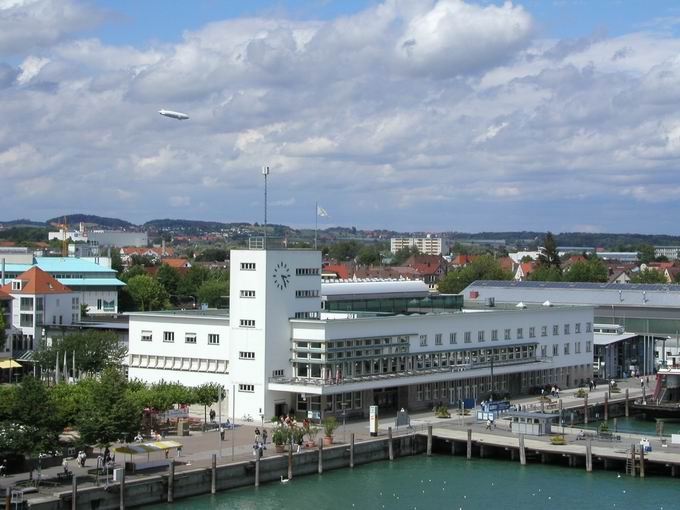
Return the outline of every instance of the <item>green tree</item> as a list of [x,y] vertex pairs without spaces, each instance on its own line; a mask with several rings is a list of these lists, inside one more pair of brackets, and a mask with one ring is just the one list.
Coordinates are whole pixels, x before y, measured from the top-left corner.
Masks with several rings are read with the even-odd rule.
[[51,450],[57,446],[59,434],[62,430],[58,421],[55,407],[49,397],[47,385],[32,376],[25,376],[19,386],[12,403],[11,412],[11,422],[18,431],[13,437],[17,448],[16,453],[24,453],[32,455]]
[[111,268],[115,270],[119,276],[121,275],[124,269],[123,262],[119,251],[115,249],[111,251]]
[[443,293],[459,293],[474,281],[479,280],[511,280],[513,277],[512,273],[503,269],[495,258],[489,255],[482,255],[464,267],[451,270],[447,274],[440,282],[438,286],[439,291]]
[[357,241],[352,240],[348,241],[340,241],[331,245],[329,249],[329,257],[337,260],[341,262],[346,261],[354,260],[359,253],[361,246]]
[[648,270],[640,271],[631,277],[630,283],[658,284],[663,283],[667,283],[666,277],[663,272],[655,269],[646,269]]
[[206,303],[209,307],[214,308],[218,307],[221,304],[227,303],[227,299],[225,296],[229,296],[229,283],[219,280],[209,279],[201,284],[197,292],[198,303]]
[[558,268],[559,269],[561,265],[561,261],[557,249],[557,245],[554,237],[551,232],[548,231],[544,239],[544,245],[538,259],[539,265]]
[[361,248],[357,256],[357,262],[362,265],[379,265],[381,262],[381,256],[379,247],[372,245],[367,245]]
[[399,250],[395,253],[393,259],[392,257],[391,265],[395,266],[399,266],[405,263],[407,259],[411,257],[412,255],[416,255],[420,253],[417,247],[413,246],[414,247],[405,247]]
[[127,348],[120,343],[116,333],[109,331],[86,330],[86,331],[73,333],[61,338],[54,338],[50,346],[43,345],[35,354],[36,360],[44,367],[55,367],[57,355],[61,361],[66,351],[68,367],[71,367],[74,353],[76,370],[81,370],[86,373],[98,374],[107,366],[120,366],[127,355]]
[[199,288],[204,282],[210,278],[211,274],[210,270],[201,266],[197,266],[195,265],[190,268],[178,286],[178,294],[188,296],[196,296]]
[[220,390],[224,395],[224,390],[222,386],[215,383],[205,383],[193,389],[195,396],[195,401],[196,403],[204,406],[204,421],[207,422],[207,407],[211,406],[219,401]]
[[648,264],[655,260],[655,253],[654,246],[649,244],[643,244],[638,247],[638,253],[639,251],[638,258],[641,263]]
[[228,251],[223,248],[217,248],[211,247],[207,248],[197,255],[195,259],[197,261],[216,262],[223,262],[228,260]]
[[6,331],[7,327],[4,313],[4,309],[0,308],[0,351],[4,351],[5,349],[7,337]]
[[178,270],[166,264],[162,264],[159,268],[156,274],[156,278],[158,281],[164,288],[169,295],[176,295],[181,278],[181,276]]
[[156,310],[166,307],[168,300],[168,294],[161,284],[153,278],[147,275],[139,275],[131,278],[127,283],[127,290],[131,297],[137,309],[143,311]]
[[563,275],[563,280],[571,282],[597,282],[604,283],[608,281],[608,270],[605,264],[596,256],[595,256],[585,261],[576,261]]
[[528,275],[527,280],[532,281],[550,281],[557,282],[562,280],[562,274],[559,268],[545,265],[539,265]]
[[133,265],[124,271],[121,275],[121,281],[128,282],[132,278],[136,276],[145,275],[149,274],[144,270],[144,267],[140,265]]

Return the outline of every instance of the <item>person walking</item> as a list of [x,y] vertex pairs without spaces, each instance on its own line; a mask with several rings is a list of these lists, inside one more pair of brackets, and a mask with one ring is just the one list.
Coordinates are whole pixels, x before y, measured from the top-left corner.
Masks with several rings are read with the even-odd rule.
[[215,421],[216,413],[214,409],[211,409],[209,415],[211,423]]
[[557,386],[555,392],[556,394],[556,398],[559,399],[560,397],[560,388],[558,387]]
[[268,435],[268,433],[266,429],[263,429],[262,434],[262,440],[263,446],[266,446]]
[[221,423],[219,426],[219,428],[220,440],[222,441],[224,440],[225,432],[224,428]]
[[6,477],[8,472],[7,464],[7,460],[5,459],[4,458],[2,462],[0,465],[0,477]]

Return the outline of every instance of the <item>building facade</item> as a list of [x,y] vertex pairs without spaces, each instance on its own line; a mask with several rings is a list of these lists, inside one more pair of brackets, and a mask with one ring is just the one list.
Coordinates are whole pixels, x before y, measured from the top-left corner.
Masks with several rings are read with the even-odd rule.
[[446,248],[445,244],[442,238],[429,236],[422,238],[391,238],[390,247],[390,251],[393,253],[405,248],[411,248],[416,247],[420,253],[428,255],[442,255]]

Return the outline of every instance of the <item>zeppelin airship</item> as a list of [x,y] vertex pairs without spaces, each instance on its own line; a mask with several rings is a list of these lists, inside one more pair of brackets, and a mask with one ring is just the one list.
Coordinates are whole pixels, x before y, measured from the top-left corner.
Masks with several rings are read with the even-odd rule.
[[179,112],[162,109],[157,112],[161,115],[179,120],[185,120],[189,119],[189,116],[183,113]]

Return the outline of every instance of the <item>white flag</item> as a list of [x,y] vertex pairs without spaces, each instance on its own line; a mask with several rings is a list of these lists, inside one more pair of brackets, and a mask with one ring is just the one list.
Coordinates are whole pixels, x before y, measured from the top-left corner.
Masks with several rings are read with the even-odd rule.
[[326,210],[320,206],[317,205],[317,215],[320,217],[328,217],[328,214]]

